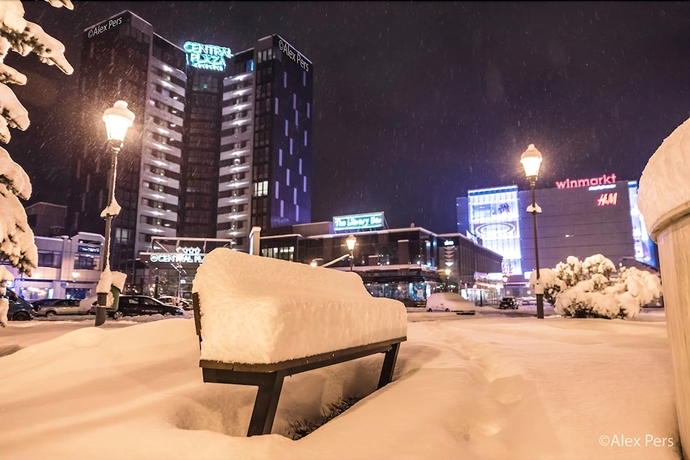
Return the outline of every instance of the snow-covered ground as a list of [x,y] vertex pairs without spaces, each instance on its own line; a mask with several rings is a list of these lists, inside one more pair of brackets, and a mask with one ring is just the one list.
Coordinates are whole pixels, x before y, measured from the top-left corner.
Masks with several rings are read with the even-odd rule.
[[[634,320],[577,319],[520,317],[409,313],[408,341],[402,344],[393,383],[374,393],[383,356],[374,356],[286,378],[272,435],[245,438],[256,389],[249,387],[203,383],[198,365],[199,346],[192,318],[174,318],[109,329],[89,327],[87,322],[74,322],[73,330],[0,358],[0,459],[211,459],[228,458],[371,459],[388,458],[435,459],[680,459],[671,365],[663,311],[645,312]],[[292,420],[316,419],[329,403],[351,396],[365,398],[335,419],[296,442],[286,437]],[[0,335],[20,329],[32,338],[31,331],[58,327],[50,322],[11,323]],[[22,334],[11,335],[22,348]]]

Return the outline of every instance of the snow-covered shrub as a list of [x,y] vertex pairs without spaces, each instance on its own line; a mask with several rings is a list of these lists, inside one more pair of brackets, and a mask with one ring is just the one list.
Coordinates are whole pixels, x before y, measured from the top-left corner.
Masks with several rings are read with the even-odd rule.
[[[541,284],[544,288],[544,299],[548,302],[553,305],[557,294],[566,289],[566,285],[556,274],[554,270],[546,268],[539,270]],[[533,291],[535,290],[536,282],[536,273],[534,270],[530,276],[530,285]]]
[[[554,275],[560,278],[565,288],[558,293],[553,304],[556,312],[566,317],[585,318],[631,318],[639,314],[641,307],[650,303],[659,298],[662,292],[660,278],[654,274],[634,268],[621,268],[617,274],[615,266],[611,261],[600,254],[586,258],[583,262],[572,256],[568,257],[566,264],[559,263]],[[575,285],[570,285],[575,279],[580,279]]]
[[[41,27],[24,19],[24,9],[20,0],[1,0],[0,5],[0,141],[8,144],[11,138],[9,128],[16,128],[25,131],[30,123],[27,111],[7,84],[25,85],[27,81],[26,76],[4,63],[7,53],[12,50],[24,57],[32,52],[45,64],[54,65],[68,75],[73,73],[73,69],[64,56],[64,47],[61,42],[45,33]],[[20,273],[30,274],[37,265],[38,256],[33,233],[28,224],[25,211],[18,199],[29,200],[32,191],[29,179],[23,168],[13,161],[7,151],[0,147],[0,262],[7,262],[18,269]],[[47,0],[52,6],[73,9],[72,0]],[[0,325],[4,326],[7,319],[6,298],[0,301]],[[5,296],[5,282],[10,280],[0,276],[0,293]]]
[[556,277],[564,283],[564,290],[574,286],[580,282],[583,278],[584,274],[581,261],[573,256],[568,256],[565,263],[563,262],[558,263],[554,270]]

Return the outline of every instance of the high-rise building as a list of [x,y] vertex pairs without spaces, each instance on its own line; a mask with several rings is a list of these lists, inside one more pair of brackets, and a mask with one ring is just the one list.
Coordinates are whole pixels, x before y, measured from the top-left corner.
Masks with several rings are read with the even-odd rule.
[[213,238],[246,250],[250,229],[256,225],[264,230],[311,221],[312,139],[312,98],[313,64],[283,38],[275,34],[258,40],[254,47],[233,55],[228,47],[190,42],[177,46],[154,32],[153,25],[126,10],[84,30],[79,86],[83,109],[75,137],[79,146],[74,156],[74,174],[68,207],[67,226],[71,234],[81,231],[103,233],[105,225],[100,215],[106,205],[110,155],[106,147],[102,113],[117,100],[125,100],[136,117],[118,157],[115,198],[123,209],[113,221],[111,268],[127,273],[130,287],[142,287],[147,268],[139,259],[139,253],[150,251],[153,238]]

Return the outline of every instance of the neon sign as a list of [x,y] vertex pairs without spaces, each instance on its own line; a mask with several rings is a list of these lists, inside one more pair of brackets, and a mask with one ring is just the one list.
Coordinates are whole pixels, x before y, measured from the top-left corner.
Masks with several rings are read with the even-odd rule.
[[196,68],[217,71],[224,71],[226,66],[226,58],[232,58],[233,54],[229,48],[207,44],[202,44],[195,42],[188,41],[184,43],[183,48],[187,55],[187,65]]
[[595,177],[587,179],[576,179],[578,180],[567,179],[564,181],[556,181],[556,187],[559,189],[563,189],[583,187],[598,186],[606,185],[611,184],[615,184],[617,177],[615,173],[614,174],[608,175],[605,174],[600,177]]
[[333,217],[334,230],[337,231],[344,230],[363,229],[382,228],[384,219],[383,212],[379,212],[375,213],[363,214],[357,215],[353,215]]
[[201,252],[201,248],[195,247],[178,247],[176,253],[156,253],[150,254],[149,259],[151,262],[170,263],[179,263],[202,264],[205,254]]
[[617,204],[617,197],[618,193],[616,192],[612,192],[614,193],[602,193],[597,200],[597,206],[613,206]]

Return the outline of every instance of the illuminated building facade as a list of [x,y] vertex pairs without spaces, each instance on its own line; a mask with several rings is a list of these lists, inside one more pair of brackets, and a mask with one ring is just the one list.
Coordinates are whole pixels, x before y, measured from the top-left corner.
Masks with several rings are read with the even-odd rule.
[[[582,260],[594,254],[602,254],[617,265],[624,260],[632,259],[654,268],[658,265],[654,245],[646,231],[642,217],[637,207],[637,183],[633,181],[616,181],[615,175],[591,179],[558,181],[555,188],[541,189],[536,190],[536,200],[542,211],[537,220],[540,267],[552,268],[572,255]],[[526,210],[531,203],[530,191],[518,191],[517,185],[469,191],[468,196],[457,199],[458,229],[482,240],[484,246],[504,256],[502,270],[506,276],[522,276],[534,270],[535,258],[532,217]]]
[[70,192],[66,226],[69,233],[83,232],[104,233],[104,220],[99,216],[105,206],[110,155],[106,153],[102,113],[117,100],[125,100],[136,118],[119,155],[115,196],[122,209],[113,222],[111,267],[128,275],[128,289],[139,291],[152,275],[138,255],[150,250],[155,239],[197,238],[227,240],[234,247],[246,250],[248,233],[254,225],[266,230],[310,221],[311,217],[312,141],[312,102],[313,63],[277,34],[259,39],[253,48],[235,54],[225,46],[188,42],[179,47],[155,33],[151,24],[127,10],[84,30],[79,88],[84,108],[75,136],[80,145],[74,157],[74,178]]

